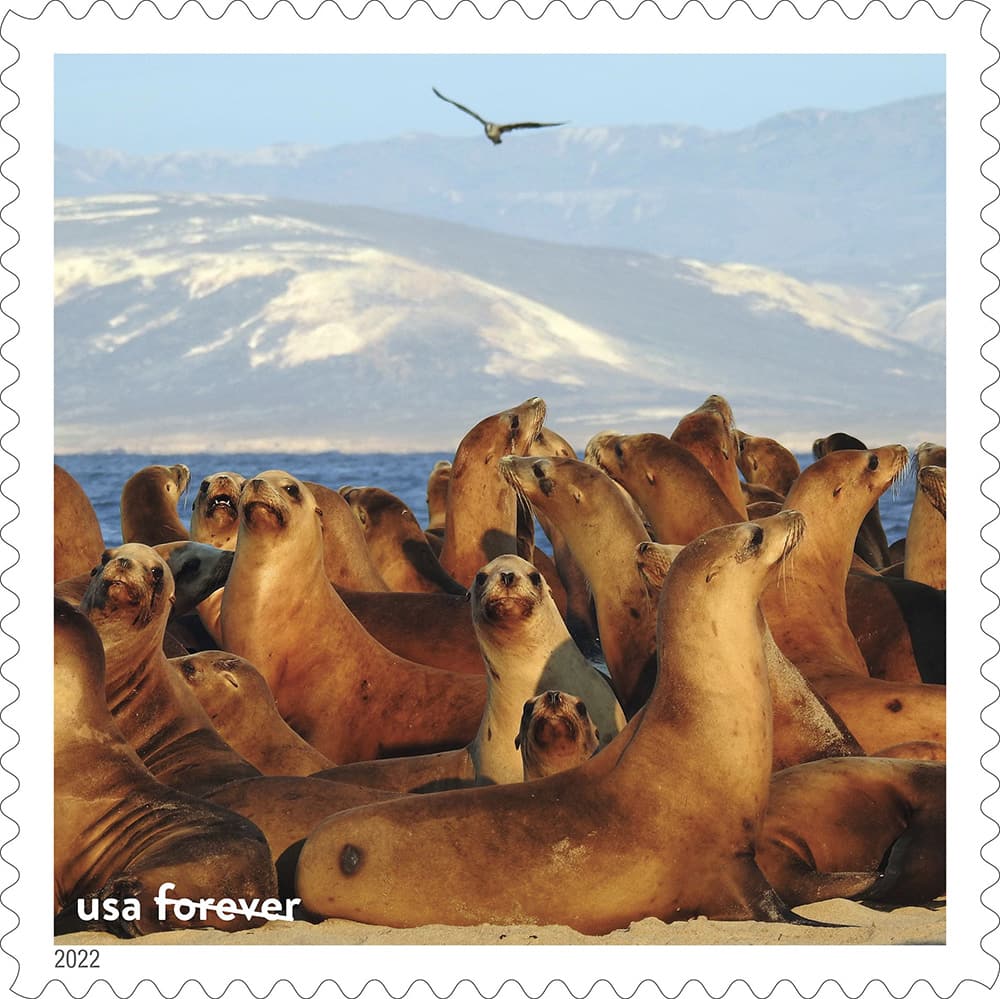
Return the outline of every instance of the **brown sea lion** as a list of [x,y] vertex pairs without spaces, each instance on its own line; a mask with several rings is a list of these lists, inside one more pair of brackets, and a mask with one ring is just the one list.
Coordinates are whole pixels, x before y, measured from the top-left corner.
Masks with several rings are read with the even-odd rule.
[[464,436],[456,451],[448,489],[444,541],[439,560],[446,571],[461,584],[468,586],[480,568],[501,554],[516,554],[516,496],[497,470],[498,461],[506,454],[524,455],[542,426],[545,413],[545,402],[536,396],[514,408],[483,419]]
[[794,454],[777,441],[771,438],[750,435],[737,431],[738,444],[737,457],[737,465],[747,483],[767,487],[782,497],[786,495],[792,484],[800,473],[800,466]]
[[590,699],[607,743],[625,724],[624,716],[606,680],[584,659],[572,641],[540,571],[518,556],[506,555],[493,560],[476,575],[471,592],[471,615],[487,668],[487,702],[475,739],[464,749],[414,757],[349,764],[317,775],[332,779],[403,791],[427,791],[492,783],[507,783],[523,780],[523,765],[515,744],[524,701],[555,684]]
[[266,681],[250,662],[232,654],[218,651],[206,651],[168,660],[171,666],[178,671],[200,702],[216,730],[228,744],[265,776],[305,776],[333,765],[331,761],[311,746],[287,725],[279,714]]
[[556,690],[549,690],[525,702],[519,731],[514,744],[521,750],[525,780],[532,780],[553,775],[580,764],[595,754],[599,743],[599,733],[590,716],[583,700]]
[[240,491],[246,477],[237,472],[221,471],[203,478],[193,502],[190,525],[190,539],[226,550],[234,550],[238,528],[237,504]]
[[428,510],[428,517],[427,532],[443,532],[446,520],[447,500],[447,494],[452,468],[452,461],[440,460],[435,463],[428,480],[426,499]]
[[563,924],[595,935],[652,915],[668,922],[702,915],[716,919],[798,920],[773,891],[754,860],[755,840],[766,809],[771,770],[770,706],[757,600],[763,586],[802,533],[803,519],[789,510],[763,524],[742,523],[712,531],[695,541],[677,558],[665,583],[659,619],[661,672],[648,705],[606,749],[578,767],[527,783],[443,792],[357,808],[327,819],[305,842],[296,869],[296,894],[311,913],[386,925],[513,923]]
[[361,525],[370,555],[379,573],[391,590],[409,592],[449,593],[464,596],[467,589],[447,574],[443,568],[409,507],[395,495],[378,487],[344,487],[339,491]]
[[54,468],[54,583],[89,571],[99,560],[105,546],[99,522],[91,502],[82,488],[69,472],[55,463]]
[[120,514],[123,543],[139,543],[151,546],[167,542],[190,539],[188,530],[180,520],[177,508],[180,497],[190,481],[190,472],[186,465],[176,464],[171,466],[155,465],[144,467],[129,478],[123,487],[120,500]]
[[845,450],[833,452],[802,471],[786,499],[786,508],[799,510],[806,518],[808,532],[789,571],[765,591],[761,605],[778,646],[839,715],[867,753],[889,744],[917,741],[945,742],[945,707],[943,686],[873,680],[847,620],[845,585],[852,558],[852,544],[865,514],[906,466],[906,449],[898,444],[871,451]]
[[622,488],[597,467],[571,458],[536,458],[508,456],[500,461],[500,469],[516,490],[560,532],[589,581],[593,595],[602,650],[617,696],[628,718],[646,702],[656,672],[655,618],[656,610],[634,568],[634,546],[650,538]]
[[105,649],[106,704],[125,738],[135,749],[150,773],[162,783],[199,797],[229,781],[260,774],[220,738],[200,704],[177,672],[169,666],[163,651],[164,632],[173,598],[174,582],[166,563],[153,549],[141,544],[128,544],[105,552],[100,569],[95,573],[79,607],[95,626]]
[[670,439],[692,453],[710,473],[726,497],[740,515],[737,519],[744,519],[745,509],[737,461],[739,449],[737,433],[730,404],[721,395],[711,395],[697,409],[681,418]]
[[918,447],[915,457],[917,469],[917,487],[907,529],[903,568],[904,578],[927,584],[941,590],[946,589],[946,452],[942,446],[925,442]]
[[767,811],[757,843],[756,859],[768,880],[787,904],[794,906],[834,898],[848,898],[897,905],[922,905],[945,893],[945,763],[881,758],[846,758],[817,761],[788,769],[773,775]]
[[745,505],[735,506],[722,491],[717,482],[699,461],[683,446],[659,434],[622,435],[602,433],[587,442],[586,461],[600,468],[626,489],[642,509],[660,543],[684,545],[713,527],[746,519]]
[[[878,570],[885,568],[892,564],[892,559],[882,523],[878,505],[876,501],[866,514],[859,529],[854,548],[855,552],[869,565]],[[818,460],[831,452],[843,450],[855,450],[866,451],[867,447],[862,441],[845,433],[837,432],[826,437],[817,439],[813,444],[812,450],[814,458]]]
[[[260,900],[277,896],[275,873],[263,835],[253,824],[226,810],[168,788],[153,778],[120,732],[105,703],[104,655],[100,638],[85,615],[56,598],[54,622],[54,904],[57,933],[81,929],[100,929],[128,937],[176,928],[207,926],[233,931],[263,923],[262,917],[226,919],[211,910],[189,920],[179,918],[173,906],[166,906],[161,920],[154,899],[163,884],[173,884],[173,897]],[[124,899],[138,899],[138,919],[126,913]],[[96,919],[82,919],[79,904]]]
[[[864,755],[863,751],[842,721],[817,694],[797,669],[780,651],[765,621],[763,640],[772,708],[773,742],[773,770],[778,771],[794,765],[821,758]],[[635,557],[636,565],[654,600],[658,603],[667,571],[683,546],[643,542],[636,547]]]
[[286,472],[268,471],[247,480],[239,504],[241,519],[235,559],[225,588],[221,618],[224,648],[250,660],[267,680],[281,714],[288,724],[324,755],[338,763],[445,748],[459,748],[474,737],[486,702],[485,678],[441,671],[400,658],[379,644],[353,617],[327,577],[323,561],[321,515],[309,488]]

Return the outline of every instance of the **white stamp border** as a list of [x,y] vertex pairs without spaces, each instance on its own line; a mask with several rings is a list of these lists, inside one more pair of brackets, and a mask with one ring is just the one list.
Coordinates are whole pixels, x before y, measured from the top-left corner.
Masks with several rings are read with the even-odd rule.
[[[693,3],[660,9],[647,0],[616,14],[608,4],[549,4],[484,6],[482,15],[469,1],[436,13],[424,4],[351,6],[346,14],[333,3],[303,7],[301,19],[290,5],[223,4],[165,6],[166,19],[151,3],[112,9],[106,3],[61,5],[29,2],[7,13],[0,30],[4,65],[0,113],[18,104],[3,120],[0,144],[4,180],[0,184],[7,227],[1,281],[3,351],[3,400],[13,413],[0,411],[2,477],[0,514],[8,547],[0,556],[6,590],[0,593],[4,633],[0,638],[6,707],[0,749],[17,745],[3,757],[5,799],[0,834],[16,837],[2,849],[11,886],[3,893],[3,972],[17,995],[38,995],[50,980],[61,980],[74,996],[103,980],[122,996],[147,979],[166,995],[195,980],[213,996],[238,980],[260,995],[285,979],[303,996],[330,979],[349,995],[375,980],[397,996],[422,979],[440,996],[467,980],[488,996],[512,980],[534,995],[556,980],[578,996],[603,980],[626,996],[648,979],[672,996],[694,980],[716,996],[741,979],[759,996],[786,980],[808,996],[832,981],[852,995],[878,980],[897,996],[923,980],[939,995],[950,995],[961,982],[996,983],[998,965],[982,941],[998,921],[980,896],[997,878],[979,851],[997,832],[979,806],[997,785],[979,760],[998,740],[979,717],[997,691],[979,672],[997,648],[979,625],[997,604],[980,579],[997,558],[980,533],[997,511],[979,486],[997,467],[980,442],[997,421],[978,396],[997,376],[979,350],[997,331],[979,305],[997,284],[980,259],[997,237],[979,216],[997,192],[979,170],[997,146],[980,122],[998,101],[979,77],[998,57],[981,33],[986,7],[970,0],[937,11],[925,3],[860,3],[812,5],[800,13],[787,1],[776,7]],[[49,895],[52,847],[51,642],[49,541],[40,560],[31,542],[51,538],[53,407],[52,232],[53,56],[68,52],[923,52],[944,53],[947,61],[947,418],[952,464],[948,646],[953,682],[949,691],[948,876],[947,943],[943,946],[849,946],[661,947],[608,946],[544,947],[413,946],[261,947],[110,945],[101,948],[101,969],[56,972]]]

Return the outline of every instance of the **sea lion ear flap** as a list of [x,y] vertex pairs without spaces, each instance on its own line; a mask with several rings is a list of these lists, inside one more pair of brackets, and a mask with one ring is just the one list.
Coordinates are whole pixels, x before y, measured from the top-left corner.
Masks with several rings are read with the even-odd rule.
[[321,508],[317,506],[316,508],[315,506],[315,513],[316,513],[322,522],[323,519],[323,512]]
[[237,689],[239,689],[239,683],[234,674],[227,670],[222,670],[219,675],[227,682]]

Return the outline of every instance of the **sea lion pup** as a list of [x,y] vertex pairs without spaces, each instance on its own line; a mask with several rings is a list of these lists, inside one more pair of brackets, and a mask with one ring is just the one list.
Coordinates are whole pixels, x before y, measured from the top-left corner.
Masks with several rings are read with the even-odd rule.
[[54,518],[53,523],[54,545],[54,583],[89,571],[99,560],[105,546],[98,518],[86,493],[70,473],[54,463]]
[[344,487],[339,491],[361,525],[370,555],[379,573],[391,590],[410,592],[449,593],[464,596],[467,589],[447,574],[439,562],[410,508],[399,498],[386,490],[376,487]]
[[456,450],[447,495],[445,534],[439,560],[444,569],[461,584],[469,586],[479,569],[500,554],[516,554],[516,497],[509,485],[497,472],[497,462],[505,455],[523,455],[541,428],[545,414],[545,402],[535,396],[514,408],[483,419],[465,435]]
[[[267,899],[277,895],[275,873],[263,835],[250,822],[223,809],[164,786],[153,778],[120,732],[105,703],[104,654],[99,636],[84,614],[57,598],[54,604],[54,903],[57,933],[80,929],[103,929],[121,936],[135,936],[169,929],[208,926],[231,931],[259,925],[264,919],[223,919],[209,910],[189,920],[178,919],[173,906],[166,906],[166,918],[160,921],[154,899],[162,884],[173,883],[173,897],[198,898]],[[128,898],[139,899],[139,919],[111,915],[103,904],[119,909]],[[77,908],[81,902],[86,912],[97,910],[94,920],[82,920]]]
[[638,542],[650,539],[624,490],[598,467],[570,458],[537,458],[508,456],[500,460],[500,471],[517,490],[560,531],[591,586],[601,644],[616,695],[628,718],[646,702],[656,671],[655,608],[634,568],[633,553]]
[[549,690],[525,702],[519,731],[514,743],[521,751],[525,780],[532,780],[548,776],[576,766],[593,756],[599,745],[599,733],[588,713],[584,701],[556,690]]
[[[878,570],[888,567],[893,562],[881,519],[877,500],[864,517],[854,545],[854,552],[870,566]],[[818,460],[832,452],[843,450],[853,450],[868,451],[867,447],[862,441],[845,433],[837,432],[826,437],[815,440],[812,447],[813,458]]]
[[907,529],[903,568],[904,578],[924,583],[942,590],[946,588],[946,522],[945,511],[946,489],[946,450],[941,446],[925,442],[918,447],[915,457],[917,469],[917,487]]
[[169,466],[155,465],[144,467],[129,478],[123,487],[120,500],[120,514],[123,543],[139,543],[151,546],[162,543],[189,539],[189,533],[179,517],[177,508],[181,493],[186,489],[190,479],[190,470],[183,463]]
[[535,567],[517,556],[500,556],[477,573],[471,592],[472,618],[487,668],[487,702],[475,739],[461,750],[421,756],[353,764],[316,774],[329,779],[403,791],[431,791],[491,783],[508,783],[523,780],[523,763],[515,745],[524,701],[555,684],[590,699],[606,744],[625,724],[624,716],[608,684],[577,650],[556,607],[545,579]]
[[739,469],[748,484],[764,486],[784,497],[800,473],[800,466],[794,454],[773,438],[749,435],[737,430],[738,447],[736,460]]
[[332,762],[312,747],[287,725],[279,714],[267,682],[250,662],[232,654],[216,651],[207,651],[168,660],[171,666],[179,672],[198,699],[216,730],[227,743],[265,776],[305,776],[332,766]]
[[349,611],[326,576],[323,558],[321,515],[309,488],[284,471],[267,471],[247,481],[238,501],[241,519],[235,558],[225,589],[221,618],[224,648],[252,661],[267,681],[283,719],[315,748],[337,763],[462,746],[474,737],[486,702],[485,677],[449,673],[400,658],[378,643]]
[[659,618],[661,671],[646,710],[602,752],[575,768],[536,781],[408,797],[331,816],[307,838],[297,863],[296,894],[311,913],[391,926],[495,923],[566,924],[584,933],[601,934],[650,916],[670,921],[703,915],[713,919],[798,920],[770,887],[754,860],[754,845],[767,803],[772,757],[769,701],[757,600],[762,587],[795,544],[803,528],[803,518],[789,510],[762,524],[741,523],[709,532],[680,553],[665,583]]
[[895,905],[924,905],[945,893],[945,763],[876,758],[818,760],[788,769],[772,776],[768,807],[757,843],[756,859],[768,880],[788,906],[794,906],[839,897]]
[[867,753],[889,744],[917,741],[945,742],[945,711],[944,688],[936,685],[903,683],[873,679],[847,621],[845,585],[852,558],[851,546],[865,513],[906,466],[906,449],[899,444],[870,451],[845,450],[831,453],[802,471],[786,499],[786,507],[798,509],[805,516],[809,531],[796,553],[794,569],[766,589],[760,602],[777,644],[845,723]]
[[[773,731],[773,757],[772,768],[775,772],[805,762],[826,757],[863,756],[864,752],[842,721],[818,695],[801,674],[779,649],[765,620],[763,641],[772,707]],[[636,565],[654,600],[658,603],[667,572],[683,546],[643,542],[636,547],[635,555]]]
[[151,547],[130,543],[107,551],[79,606],[97,629],[105,649],[107,705],[126,740],[134,747],[150,773],[164,784],[200,797],[228,781],[256,775],[260,773],[221,739],[193,694],[176,671],[169,666],[163,651],[163,639],[174,591],[173,578],[162,558]]
[[444,528],[446,521],[447,495],[452,469],[452,462],[447,460],[440,460],[435,463],[428,478],[426,500],[428,511],[428,521],[426,529],[427,533],[438,533],[443,536]]
[[740,515],[737,519],[745,519],[744,501],[737,461],[739,448],[733,413],[726,399],[719,395],[711,395],[695,410],[682,418],[669,439],[688,450],[709,472],[733,507]]
[[670,439],[658,434],[621,435],[602,432],[590,439],[586,449],[586,461],[602,470],[624,487],[640,506],[660,543],[684,545],[708,530],[721,525],[746,520],[745,505],[737,508],[723,492],[714,478],[688,450]]

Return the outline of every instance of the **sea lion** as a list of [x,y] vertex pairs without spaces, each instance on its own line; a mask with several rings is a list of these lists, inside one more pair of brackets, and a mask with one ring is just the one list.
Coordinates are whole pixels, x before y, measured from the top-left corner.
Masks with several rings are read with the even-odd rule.
[[559,530],[591,585],[601,644],[615,692],[628,718],[646,702],[656,671],[655,607],[636,573],[633,558],[636,544],[650,539],[624,490],[598,467],[570,458],[538,458],[507,456],[500,461],[500,470],[514,488]]
[[897,905],[923,905],[945,893],[945,763],[879,758],[843,758],[810,762],[773,775],[767,811],[757,843],[756,858],[767,879],[790,907],[837,897]]
[[589,699],[606,744],[625,724],[624,716],[607,681],[583,658],[573,642],[554,603],[549,587],[538,569],[518,556],[506,555],[493,560],[478,573],[471,588],[472,619],[487,669],[487,703],[475,739],[464,749],[422,756],[349,764],[316,775],[331,779],[403,791],[430,791],[492,783],[507,783],[523,780],[523,762],[515,744],[524,701],[549,687],[558,686]]
[[339,491],[361,525],[370,555],[379,573],[391,590],[410,592],[449,593],[464,596],[467,590],[443,569],[409,507],[399,498],[386,490],[376,487],[344,487]]
[[56,463],[54,469],[54,518],[53,522],[54,544],[54,583],[89,571],[99,560],[105,546],[98,518],[86,493],[72,475]]
[[711,395],[696,409],[682,418],[669,439],[688,450],[709,472],[733,507],[740,515],[737,519],[745,519],[744,501],[737,462],[739,446],[732,410],[726,399],[718,395]]
[[679,444],[659,434],[621,435],[602,432],[587,443],[586,461],[600,468],[628,491],[642,509],[659,543],[684,545],[714,527],[747,519],[745,503],[738,507],[731,502],[713,477],[691,452]]
[[153,549],[141,544],[128,544],[106,551],[101,566],[95,573],[79,606],[97,629],[106,653],[106,702],[125,739],[134,747],[146,768],[163,784],[200,796],[229,781],[260,774],[220,738],[197,699],[163,655],[163,640],[174,591],[173,578],[164,560]]
[[437,749],[458,748],[474,738],[485,704],[485,679],[438,670],[405,660],[379,644],[348,610],[327,577],[323,560],[321,514],[309,488],[284,471],[266,471],[247,481],[238,501],[241,519],[235,558],[224,592],[221,619],[224,647],[252,662],[268,682],[283,719],[315,748],[337,763]]
[[564,924],[588,934],[605,933],[651,915],[668,922],[703,915],[715,919],[797,920],[769,885],[754,860],[754,844],[766,808],[771,769],[770,707],[757,601],[762,588],[802,534],[803,518],[788,510],[762,524],[741,523],[709,532],[679,554],[665,583],[659,614],[661,671],[646,709],[604,750],[578,767],[535,781],[409,797],[332,816],[308,837],[297,862],[296,893],[310,913],[385,925],[512,923]]
[[[854,550],[867,564],[878,570],[888,567],[893,561],[883,527],[877,502],[875,502],[864,518],[855,541]],[[826,437],[815,440],[812,447],[813,456],[817,461],[833,451],[848,450],[867,451],[867,447],[861,440],[841,432],[837,432]]]
[[483,419],[465,434],[456,451],[448,487],[444,541],[439,560],[444,569],[462,585],[468,586],[480,568],[501,554],[516,554],[516,496],[497,470],[497,462],[505,455],[523,455],[541,428],[545,413],[545,402],[535,396],[514,408]]
[[[226,920],[209,910],[191,920],[181,920],[170,905],[161,921],[153,899],[163,883],[173,883],[174,897],[259,900],[275,897],[278,885],[264,836],[250,822],[226,810],[168,788],[153,778],[120,732],[105,703],[104,655],[100,638],[85,615],[58,598],[54,604],[54,904],[57,932],[98,928],[129,937],[175,928],[207,926],[232,931],[263,923],[263,918]],[[125,918],[121,900],[139,899],[140,919]],[[96,920],[82,920],[77,908],[81,901],[85,910],[97,909]]]
[[797,549],[794,567],[766,589],[760,603],[778,646],[838,714],[867,753],[889,744],[919,741],[945,742],[945,712],[944,687],[933,685],[873,680],[847,620],[845,585],[852,558],[851,546],[865,514],[906,466],[906,449],[899,444],[870,451],[846,450],[832,452],[802,471],[786,498],[786,508],[799,510],[806,518],[809,533]]
[[[773,752],[772,770],[778,771],[797,764],[828,757],[861,756],[864,752],[842,721],[818,695],[802,675],[779,649],[765,620],[763,641],[772,706]],[[650,591],[652,597],[658,604],[667,572],[683,546],[644,542],[637,545],[635,553],[636,566]]]
[[584,701],[555,690],[549,690],[525,702],[519,731],[514,744],[521,750],[525,780],[532,780],[552,775],[578,765],[593,756],[598,747],[599,733],[588,713]]
[[145,467],[131,476],[123,487],[120,500],[120,516],[123,543],[139,543],[151,546],[162,543],[189,539],[189,534],[179,517],[177,507],[180,496],[187,487],[191,476],[188,467],[181,463],[169,466],[155,465]]
[[447,495],[452,469],[452,462],[447,460],[439,460],[434,465],[428,479],[426,499],[428,511],[428,522],[426,530],[430,532],[443,532],[446,521]]
[[189,533],[192,540],[212,545],[221,549],[234,550],[238,528],[237,501],[246,476],[229,470],[211,474],[203,479],[193,501]]
[[768,487],[783,498],[800,472],[800,466],[794,454],[777,441],[771,438],[749,435],[737,430],[738,445],[736,461],[739,469],[748,484]]
[[201,703],[216,730],[227,743],[264,775],[277,776],[307,775],[334,765],[331,761],[312,747],[287,725],[279,714],[267,682],[250,662],[230,653],[206,651],[168,660],[171,666],[178,671]]
[[918,447],[915,456],[917,471],[917,486],[907,529],[903,568],[904,578],[924,583],[942,590],[946,588],[946,523],[945,510],[946,488],[946,452],[942,446],[925,442]]

